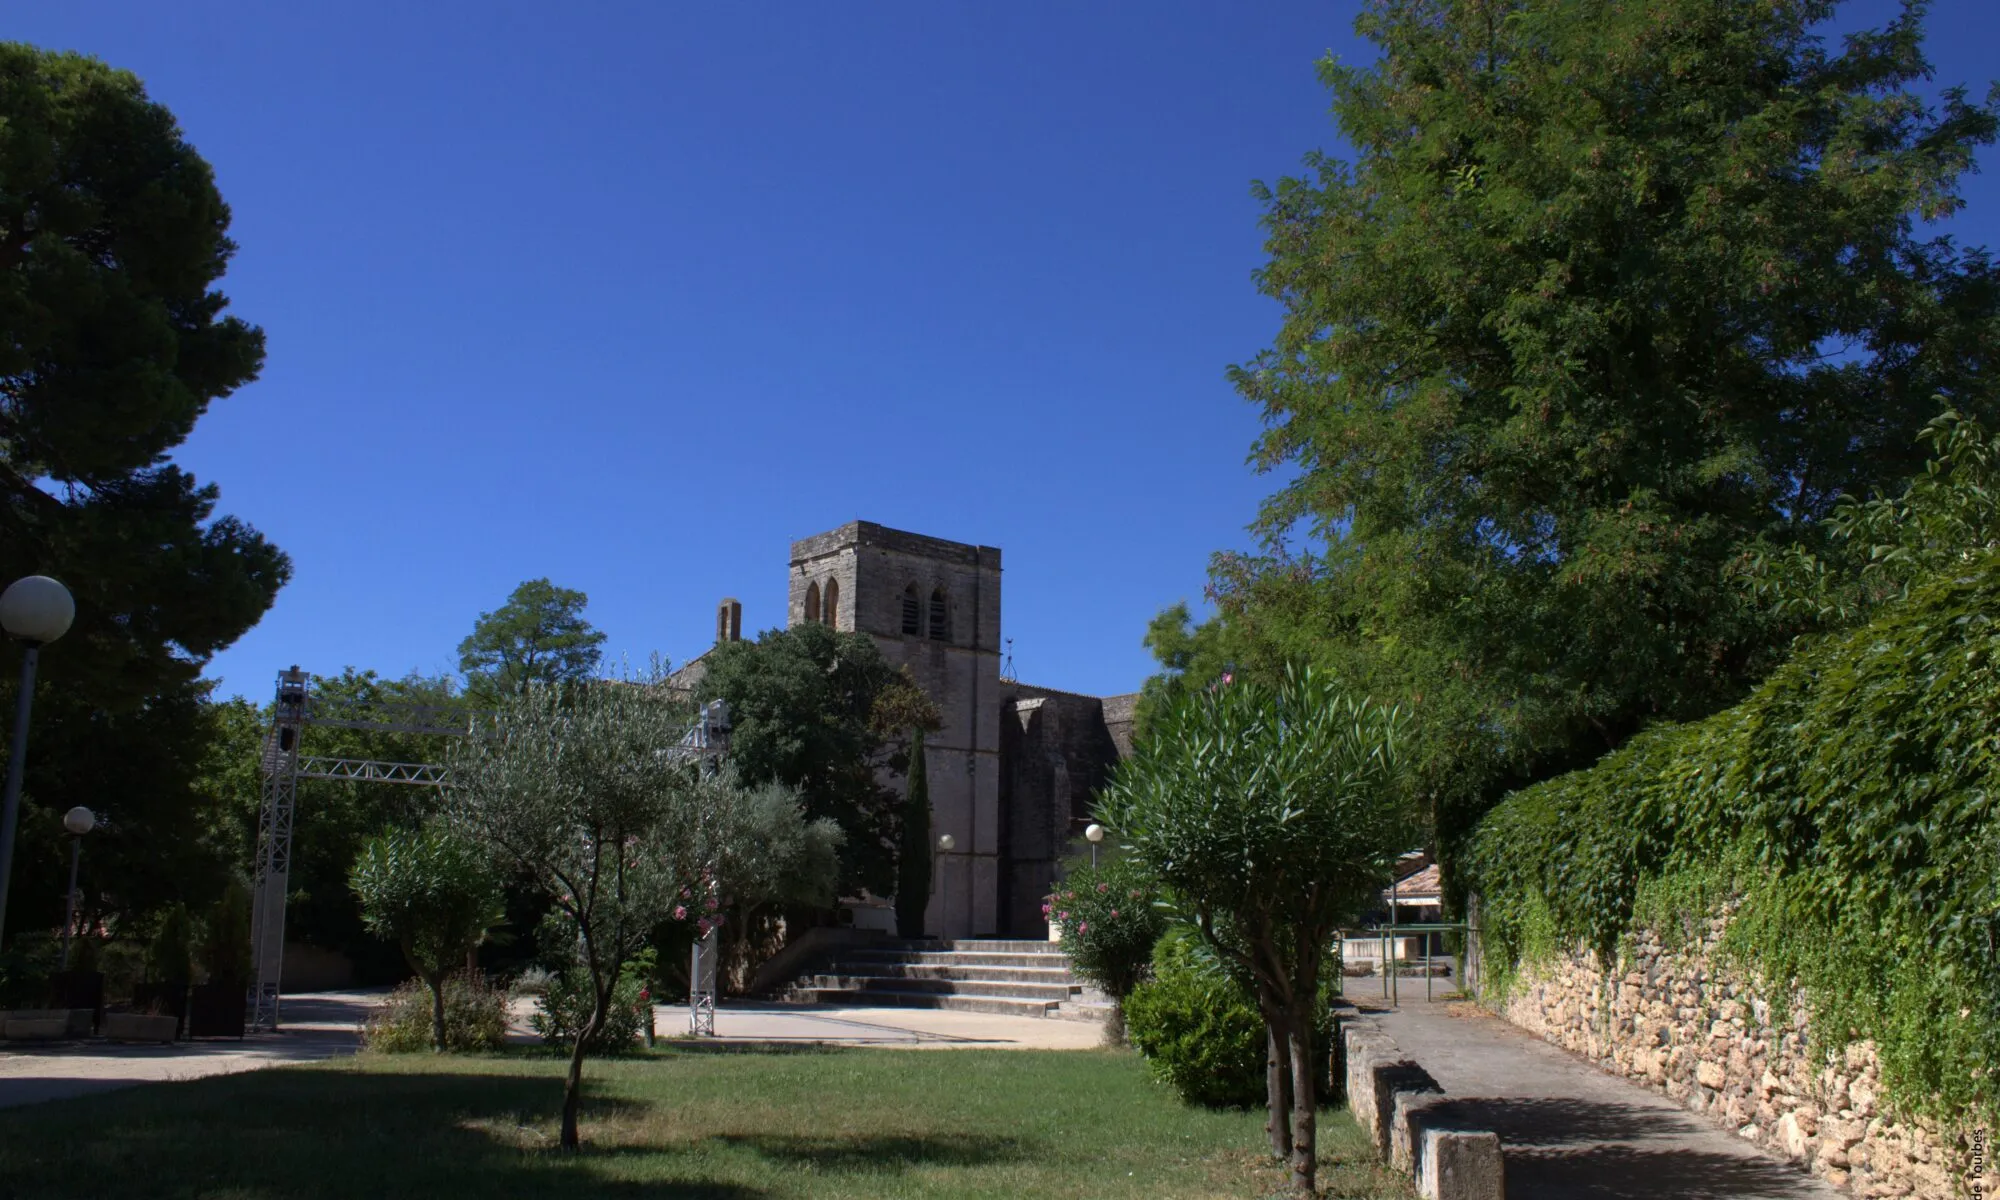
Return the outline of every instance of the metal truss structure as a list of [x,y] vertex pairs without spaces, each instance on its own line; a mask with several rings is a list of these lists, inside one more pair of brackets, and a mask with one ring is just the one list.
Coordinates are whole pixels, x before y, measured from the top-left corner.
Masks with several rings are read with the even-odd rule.
[[[294,816],[300,779],[321,779],[387,783],[439,788],[449,785],[447,769],[442,763],[415,763],[305,755],[300,748],[307,726],[444,736],[466,736],[472,729],[472,710],[461,706],[389,701],[367,703],[329,699],[311,694],[310,677],[296,665],[279,673],[272,723],[261,753],[262,792],[253,894],[252,934],[253,980],[246,1026],[254,1032],[277,1029]],[[713,766],[727,749],[728,719],[726,705],[716,700],[703,709],[697,721],[669,752]],[[716,949],[714,931],[696,946],[695,979],[706,979],[707,1032],[712,1033]],[[697,1008],[702,1002],[701,992],[693,988]]]

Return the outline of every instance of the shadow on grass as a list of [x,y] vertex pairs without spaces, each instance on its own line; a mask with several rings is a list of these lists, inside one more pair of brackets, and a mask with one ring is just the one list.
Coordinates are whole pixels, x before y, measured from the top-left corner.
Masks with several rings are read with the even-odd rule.
[[928,1136],[814,1136],[747,1134],[722,1134],[711,1140],[750,1150],[769,1161],[789,1167],[807,1167],[815,1171],[861,1174],[900,1173],[918,1167],[973,1167],[1024,1160],[1031,1156],[1019,1138],[942,1133]]
[[438,1073],[406,1074],[273,1070],[132,1088],[114,1093],[0,1111],[0,1200],[238,1195],[287,1200],[346,1200],[350,1197],[420,1197],[437,1200],[597,1196],[631,1200],[755,1200],[769,1194],[760,1188],[700,1177],[649,1181],[605,1177],[617,1155],[592,1152],[589,1125],[646,1107],[585,1091],[585,1150],[571,1156],[554,1147],[563,1086],[559,1077]]
[[710,1042],[690,1040],[661,1041],[654,1052],[654,1056],[687,1055],[834,1055],[853,1053],[853,1047],[832,1044],[808,1042],[750,1041]]

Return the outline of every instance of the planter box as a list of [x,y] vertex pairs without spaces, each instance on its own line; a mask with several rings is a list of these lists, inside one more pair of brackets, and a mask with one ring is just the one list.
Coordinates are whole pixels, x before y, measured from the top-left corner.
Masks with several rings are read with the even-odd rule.
[[0,1028],[6,1040],[57,1040],[66,1036],[68,1029],[67,1015],[53,1017],[18,1018],[10,1016]]
[[189,985],[183,981],[140,984],[133,987],[133,1007],[142,1011],[156,1011],[160,1014],[174,1017],[177,1037],[187,1012]]
[[113,1040],[163,1042],[174,1042],[178,1031],[179,1019],[171,1015],[157,1016],[133,1013],[107,1013],[104,1018],[103,1031],[105,1038]]
[[[103,975],[98,972],[72,971],[55,974],[50,981],[51,1007],[70,1010],[87,1010],[93,1025],[103,1010]],[[81,1033],[89,1033],[87,1026]]]

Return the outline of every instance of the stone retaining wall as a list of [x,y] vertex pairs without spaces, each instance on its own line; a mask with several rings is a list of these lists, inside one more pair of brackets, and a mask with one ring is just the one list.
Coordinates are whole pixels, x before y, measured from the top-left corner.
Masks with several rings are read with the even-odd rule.
[[[2000,1198],[1990,1129],[1943,1131],[1929,1121],[1892,1118],[1882,1107],[1878,1061],[1873,1043],[1861,1042],[1828,1061],[1809,1056],[1805,1004],[1796,1001],[1782,1024],[1774,1021],[1771,1007],[1744,979],[1721,966],[1715,951],[1726,922],[1718,917],[1681,949],[1671,953],[1649,932],[1636,937],[1631,959],[1606,971],[1593,952],[1580,948],[1556,962],[1525,969],[1499,1010],[1508,1020],[1619,1075],[1641,1082],[1759,1145],[1775,1150],[1858,1197],[1959,1197]],[[1974,1187],[1974,1160],[1980,1159],[1981,1190]]]

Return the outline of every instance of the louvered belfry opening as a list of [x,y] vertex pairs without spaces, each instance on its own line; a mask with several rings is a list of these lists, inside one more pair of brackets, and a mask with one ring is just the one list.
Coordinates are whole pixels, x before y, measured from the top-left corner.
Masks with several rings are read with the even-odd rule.
[[902,598],[902,632],[906,635],[920,635],[921,607],[915,584],[911,584],[906,588]]
[[829,579],[827,583],[822,609],[824,621],[830,628],[838,629],[839,581]]
[[949,622],[949,606],[944,590],[940,587],[933,590],[930,600],[929,625],[929,637],[934,640],[949,641],[951,636]]

